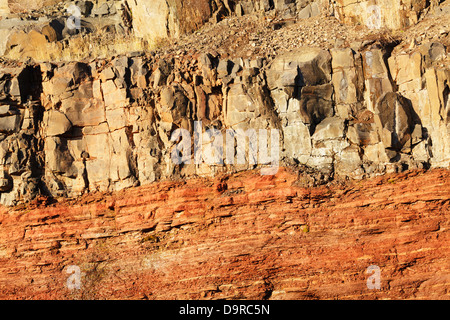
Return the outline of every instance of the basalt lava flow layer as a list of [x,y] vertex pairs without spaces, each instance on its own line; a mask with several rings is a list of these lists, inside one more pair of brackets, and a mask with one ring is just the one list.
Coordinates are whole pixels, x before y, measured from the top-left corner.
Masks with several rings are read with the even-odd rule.
[[[90,194],[78,200],[65,200],[52,204],[35,201],[34,205],[0,209],[0,298],[9,299],[304,299],[450,299],[450,213],[450,171],[443,169],[410,171],[344,184],[335,183],[313,188],[304,187],[303,175],[290,169],[283,169],[275,176],[262,176],[257,172],[248,172],[209,179],[193,179],[186,182],[167,181],[107,194]],[[81,271],[81,289],[70,291],[67,286],[69,266],[78,266]],[[369,290],[367,269],[373,265],[380,267],[381,286],[380,290]]]

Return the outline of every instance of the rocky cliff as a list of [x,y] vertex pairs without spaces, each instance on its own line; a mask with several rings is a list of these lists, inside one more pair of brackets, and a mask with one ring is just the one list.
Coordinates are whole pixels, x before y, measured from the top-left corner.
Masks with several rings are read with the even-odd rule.
[[280,133],[280,164],[320,173],[322,183],[334,178],[360,178],[415,168],[448,167],[450,159],[450,106],[449,93],[450,71],[448,67],[446,47],[439,43],[427,43],[407,52],[392,53],[390,47],[376,42],[357,51],[348,48],[328,49],[305,47],[268,59],[223,59],[211,53],[178,56],[126,55],[106,60],[83,62],[3,65],[0,86],[2,90],[0,119],[2,179],[0,203],[10,205],[33,199],[37,194],[74,197],[93,191],[113,191],[175,177],[212,176],[220,172],[234,172],[253,168],[249,153],[242,166],[202,163],[176,165],[171,155],[178,142],[170,139],[176,129],[185,129],[194,135],[194,121],[202,121],[203,130],[212,129],[224,132],[228,129],[243,130],[277,129]]
[[[71,297],[60,281],[68,264],[81,264],[93,287],[108,274],[104,290],[76,292],[83,297],[180,298],[322,298],[345,297],[431,298],[448,295],[448,257],[446,244],[449,201],[448,169],[450,165],[450,3],[437,1],[255,1],[133,1],[37,1],[25,8],[22,1],[0,1],[0,49],[5,53],[0,59],[0,205],[0,235],[3,240],[0,248],[1,292],[6,297]],[[367,264],[383,266],[389,279],[380,295],[361,290],[361,268]],[[190,268],[168,276],[168,268],[175,268],[175,251]],[[337,260],[335,253],[346,251],[340,267],[327,265],[328,259]],[[306,262],[332,277],[324,279],[307,270]],[[200,270],[217,270],[217,278],[205,279]],[[261,278],[250,271],[258,264],[266,271]],[[402,280],[397,277],[413,268],[415,276]],[[223,159],[210,159],[212,149],[220,150]],[[302,250],[285,244],[293,236]],[[335,291],[338,277],[348,285]],[[122,271],[120,287],[113,281]],[[89,261],[79,258],[92,253]],[[260,175],[270,167],[271,175]],[[172,291],[163,289],[175,282]],[[299,277],[307,272],[309,281]]]

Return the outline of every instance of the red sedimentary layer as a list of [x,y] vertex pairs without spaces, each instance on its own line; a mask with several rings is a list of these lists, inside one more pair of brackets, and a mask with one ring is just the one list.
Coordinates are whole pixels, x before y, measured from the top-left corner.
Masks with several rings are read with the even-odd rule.
[[[77,200],[67,200],[54,204],[24,206],[20,208],[2,208],[0,212],[0,298],[7,299],[253,299],[450,299],[450,170],[415,171],[390,175],[343,185],[335,184],[312,188],[300,186],[298,173],[283,168],[276,176],[261,176],[257,171],[210,179],[195,179],[184,182],[161,182],[112,194],[93,194]],[[67,268],[70,264],[78,266],[82,272],[80,290],[69,290]],[[380,267],[381,289],[368,289],[366,270],[372,264]]]

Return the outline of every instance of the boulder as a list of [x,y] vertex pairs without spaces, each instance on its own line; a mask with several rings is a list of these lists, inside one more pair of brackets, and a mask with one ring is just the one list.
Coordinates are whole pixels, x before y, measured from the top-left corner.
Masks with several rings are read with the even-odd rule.
[[8,192],[13,189],[13,183],[11,178],[6,171],[2,170],[0,170],[0,192]]
[[180,126],[183,119],[190,119],[191,113],[189,106],[189,101],[185,95],[180,88],[176,87],[166,87],[161,93],[161,114],[163,121],[168,122],[172,122]]
[[314,48],[304,47],[304,48],[278,56],[272,63],[269,70],[267,72],[267,79],[268,85],[270,90],[281,89],[287,87],[296,87],[322,85],[331,81],[331,56],[329,51],[318,48]]
[[411,139],[411,135],[414,129],[414,120],[412,107],[409,101],[398,93],[389,92],[382,96],[377,104],[375,111],[375,123],[379,126],[381,134],[381,139],[385,147],[398,151],[402,149],[406,142]]
[[336,160],[335,166],[335,170],[337,175],[346,176],[357,176],[363,173],[362,167],[361,152],[359,146],[354,145],[347,147],[341,151]]
[[426,0],[366,0],[358,1],[338,0],[334,2],[334,9],[336,17],[343,23],[352,24],[359,23],[366,26],[371,29],[380,29],[385,28],[395,30],[404,29],[417,23],[420,16],[429,6],[430,2]]
[[418,91],[422,89],[422,55],[417,51],[410,54],[402,54],[390,57],[389,60],[389,66],[393,79],[399,88],[399,91]]
[[300,117],[303,123],[310,125],[311,134],[313,134],[315,130],[315,126],[323,120],[328,117],[332,117],[334,115],[333,100],[332,102],[333,87],[329,84],[319,86],[310,86],[301,88],[300,111]]
[[321,14],[320,8],[317,2],[314,2],[309,4],[298,13],[298,18],[303,19],[314,17],[315,17]]
[[44,114],[44,122],[47,126],[46,135],[49,136],[56,136],[64,134],[68,132],[72,127],[71,123],[65,114],[59,111],[55,110],[50,110]]
[[432,63],[442,59],[446,57],[446,49],[443,44],[435,42],[430,42],[432,43],[427,43],[420,46],[419,48],[419,52],[423,55],[425,67],[430,67]]
[[364,85],[360,55],[355,56],[352,49],[347,48],[347,49],[331,49],[332,61],[332,71],[333,69],[332,81],[335,93],[335,99],[337,104],[354,104],[360,101],[364,90]]
[[308,127],[300,121],[298,122],[293,122],[288,125],[283,127],[284,142],[285,156],[288,158],[293,159],[297,161],[301,164],[306,164],[311,156],[312,150],[312,145],[310,133]]
[[8,116],[0,117],[0,132],[5,133],[11,133],[18,132],[20,128],[21,116],[16,114],[17,115],[12,115]]
[[72,165],[74,160],[68,148],[67,140],[57,137],[49,137],[45,139],[45,160],[47,169],[54,173],[63,174],[70,176],[76,177],[77,173],[75,169]]
[[35,30],[31,30],[28,34],[24,31],[20,30],[10,35],[6,46],[5,54],[10,56],[14,58],[17,57],[39,57],[39,52],[43,52],[46,50],[48,42],[47,37],[43,34]]
[[47,25],[43,27],[41,33],[46,37],[48,42],[54,42],[58,40],[58,36],[56,30],[52,27],[53,26]]
[[[81,127],[98,125],[101,123],[106,121],[105,111],[105,107],[103,103],[96,100],[93,96],[93,82],[86,82],[79,86],[78,90],[74,91],[71,96],[61,101],[60,111],[64,113],[73,126],[77,126]],[[105,100],[106,102],[106,95]]]
[[209,0],[175,0],[171,1],[161,0],[154,0],[150,2],[142,0],[128,1],[133,18],[133,27],[136,36],[146,38],[151,44],[159,39],[170,37],[177,37],[183,34],[196,30],[212,17],[211,5]]
[[393,86],[390,79],[389,71],[384,59],[385,52],[380,49],[374,49],[363,52],[362,56],[364,73],[362,74],[365,81],[365,87],[364,98],[367,109],[373,112],[378,99],[386,93],[393,92]]
[[363,146],[372,145],[380,142],[380,140],[377,129],[376,125],[373,123],[356,123],[348,127],[347,136],[348,140],[353,144],[359,146]]
[[345,124],[343,119],[336,117],[331,117],[325,119],[317,125],[314,135],[312,136],[313,140],[318,141],[337,139],[340,139],[344,137]]

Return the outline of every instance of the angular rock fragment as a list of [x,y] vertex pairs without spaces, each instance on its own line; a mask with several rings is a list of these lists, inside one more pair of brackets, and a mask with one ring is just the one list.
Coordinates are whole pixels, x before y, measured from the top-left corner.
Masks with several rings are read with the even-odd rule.
[[46,124],[47,128],[46,132],[47,136],[56,136],[64,134],[69,131],[72,127],[71,123],[64,113],[55,110],[51,110],[47,112],[46,113],[44,117],[44,121]]

